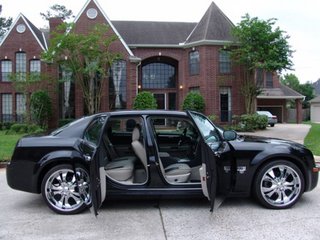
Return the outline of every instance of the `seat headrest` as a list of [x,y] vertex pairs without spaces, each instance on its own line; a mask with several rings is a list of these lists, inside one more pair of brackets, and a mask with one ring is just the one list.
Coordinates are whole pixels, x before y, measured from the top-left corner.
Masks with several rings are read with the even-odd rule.
[[141,127],[138,126],[134,127],[132,134],[132,141],[139,141],[140,137],[140,128]]

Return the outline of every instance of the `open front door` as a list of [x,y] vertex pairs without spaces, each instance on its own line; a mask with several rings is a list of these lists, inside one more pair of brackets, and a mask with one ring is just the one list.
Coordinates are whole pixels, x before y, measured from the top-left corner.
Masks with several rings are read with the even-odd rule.
[[89,126],[86,130],[84,140],[85,138],[86,145],[93,149],[93,154],[89,154],[83,153],[86,160],[90,162],[90,194],[92,205],[91,210],[97,217],[98,213],[98,210],[101,206],[106,196],[106,176],[104,168],[106,164],[106,151],[102,143],[103,130],[107,121],[107,116],[100,116],[95,119]]
[[192,118],[199,131],[201,134],[201,139],[199,143],[201,145],[201,149],[202,167],[199,169],[200,173],[201,183],[203,194],[207,197],[210,202],[211,207],[209,211],[213,211],[215,203],[216,198],[217,184],[217,168],[216,161],[217,157],[214,151],[219,147],[220,141],[217,131],[210,121],[203,115],[198,113],[187,111],[188,115]]
[[201,185],[203,193],[208,199],[210,202],[210,211],[213,211],[215,204],[216,197],[217,183],[217,174],[216,157],[213,152],[212,149],[205,143],[203,141],[201,147],[202,165],[200,169],[199,168],[201,180]]

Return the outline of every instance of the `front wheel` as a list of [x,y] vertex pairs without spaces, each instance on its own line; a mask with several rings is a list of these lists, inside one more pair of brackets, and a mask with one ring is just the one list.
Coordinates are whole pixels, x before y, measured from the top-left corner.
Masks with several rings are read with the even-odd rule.
[[305,183],[304,182],[304,178],[299,168],[294,164],[288,161],[283,160],[279,160],[268,163],[259,170],[255,179],[254,186],[254,193],[259,202],[264,206],[268,208],[275,209],[283,209],[292,207],[300,198],[304,190]]
[[90,193],[89,188],[90,184],[89,175],[86,169],[81,166],[77,166],[75,169],[76,171],[76,175],[72,166],[67,164],[58,165],[48,171],[44,177],[41,185],[41,189],[42,195],[45,201],[49,208],[56,212],[60,214],[73,214],[78,213],[84,210],[90,202]]

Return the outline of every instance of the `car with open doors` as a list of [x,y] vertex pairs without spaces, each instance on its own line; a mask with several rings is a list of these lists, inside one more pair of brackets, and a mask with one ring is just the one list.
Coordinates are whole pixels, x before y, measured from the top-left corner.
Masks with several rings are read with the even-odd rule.
[[107,112],[81,118],[45,136],[30,136],[21,138],[16,145],[11,161],[7,167],[7,181],[10,188],[35,193],[41,193],[47,205],[54,211],[61,214],[71,214],[80,212],[92,205],[96,214],[103,201],[110,198],[137,196],[150,196],[154,197],[167,196],[206,196],[210,201],[212,210],[217,194],[229,197],[235,196],[244,197],[254,195],[261,204],[267,208],[280,209],[291,207],[298,201],[302,194],[315,188],[317,184],[319,167],[316,163],[311,152],[301,144],[284,140],[250,136],[241,136],[230,130],[225,131],[211,122],[207,117],[199,113],[190,111],[185,112],[157,110],[146,110],[142,111],[129,111]]

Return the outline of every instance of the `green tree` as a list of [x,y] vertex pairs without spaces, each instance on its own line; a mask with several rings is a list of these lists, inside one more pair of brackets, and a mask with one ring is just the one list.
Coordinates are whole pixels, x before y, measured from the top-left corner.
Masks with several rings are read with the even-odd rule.
[[85,103],[89,114],[93,114],[100,111],[101,100],[103,85],[108,76],[109,70],[115,60],[120,59],[120,54],[112,52],[109,50],[111,44],[118,39],[116,35],[110,35],[109,26],[105,24],[97,24],[90,29],[88,33],[79,33],[75,32],[73,24],[63,23],[53,32],[48,51],[44,52],[42,56],[45,61],[56,63],[68,69],[73,73],[74,79],[81,87]]
[[[0,17],[0,39],[5,35],[8,30],[9,30],[12,23],[12,18],[10,17],[8,18]],[[0,15],[2,12],[2,5],[0,5]]]
[[294,74],[286,74],[283,76],[281,76],[280,81],[283,85],[287,86],[296,91],[299,91],[300,87],[300,83],[298,77]]
[[257,69],[262,69],[267,71],[276,72],[274,71],[280,72],[285,69],[290,69],[293,64],[291,60],[292,52],[291,48],[288,42],[289,36],[278,27],[274,28],[277,19],[261,20],[256,17],[252,18],[247,13],[238,25],[234,27],[232,33],[236,40],[234,44],[238,47],[231,47],[231,56],[235,63],[244,67],[244,81],[242,93],[244,95],[245,99],[246,110],[248,114],[253,113],[255,109],[253,108],[256,97],[261,93],[260,87],[255,84],[255,73]]
[[197,92],[192,91],[190,92],[189,92],[184,100],[182,108],[184,109],[182,110],[191,110],[200,112],[204,112],[205,108],[205,102],[201,94]]
[[31,101],[30,99],[32,117],[36,124],[40,125],[41,127],[45,129],[48,125],[48,120],[51,116],[52,112],[51,101],[49,96],[47,92],[40,90],[42,91],[37,91],[32,94],[31,97]]
[[74,17],[73,14],[72,10],[68,10],[65,6],[57,4],[55,4],[49,8],[46,13],[40,13],[43,19],[48,20],[51,18],[55,17],[59,17],[63,19],[64,20],[68,19],[72,17]]
[[141,110],[156,109],[157,107],[156,99],[154,97],[151,92],[145,91],[141,91],[143,92],[139,92],[134,100],[133,107],[133,109],[137,110]]
[[[305,101],[304,99],[303,106],[304,108],[308,108],[310,104],[309,105],[309,101],[315,97],[314,94],[314,89],[312,85],[313,84],[309,82],[302,84],[300,84],[300,82],[298,78],[295,74],[286,74],[280,78],[281,83],[291,88],[296,91],[305,96]],[[295,107],[295,102],[291,101],[290,103],[291,107]]]

